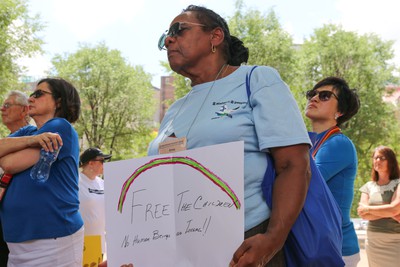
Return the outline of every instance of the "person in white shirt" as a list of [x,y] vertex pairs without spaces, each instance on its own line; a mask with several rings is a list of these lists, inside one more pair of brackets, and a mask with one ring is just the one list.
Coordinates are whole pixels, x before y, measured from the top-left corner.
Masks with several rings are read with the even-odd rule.
[[104,154],[99,148],[89,148],[81,154],[79,163],[82,170],[79,175],[79,190],[80,210],[84,223],[84,236],[91,236],[100,235],[101,239],[102,253],[105,254],[105,211],[104,188],[104,180],[100,177],[103,173],[103,163],[111,158],[111,155]]

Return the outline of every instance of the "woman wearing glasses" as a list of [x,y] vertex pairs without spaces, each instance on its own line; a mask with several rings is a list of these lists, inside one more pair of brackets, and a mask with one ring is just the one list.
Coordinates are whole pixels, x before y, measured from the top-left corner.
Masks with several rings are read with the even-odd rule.
[[352,118],[358,111],[360,104],[359,99],[355,91],[350,89],[346,81],[340,78],[334,77],[327,77],[316,84],[306,95],[308,101],[305,112],[306,117],[310,119],[312,128],[311,138],[313,142],[313,146],[310,151],[315,160],[317,166],[338,204],[342,212],[342,230],[343,238],[342,253],[345,266],[356,266],[360,258],[358,240],[353,224],[350,219],[350,214],[354,193],[354,183],[356,176],[358,161],[355,147],[350,139],[341,132],[340,126],[345,122]]
[[[171,22],[169,31],[162,35],[159,42],[159,49],[166,49],[169,63],[173,71],[191,80],[192,89],[188,94],[174,103],[167,112],[162,122],[156,139],[149,145],[149,155],[159,154],[158,145],[169,138],[179,138],[187,141],[186,149],[190,149],[240,140],[244,140],[244,172],[245,240],[236,251],[232,251],[233,257],[230,266],[272,266],[285,266],[282,248],[290,229],[303,206],[310,176],[309,165],[309,149],[310,141],[300,111],[288,87],[281,79],[277,71],[270,67],[260,66],[253,70],[250,80],[250,95],[246,89],[246,75],[252,70],[252,66],[240,65],[248,59],[248,50],[238,38],[230,35],[226,21],[213,11],[206,8],[190,5]],[[267,165],[265,152],[273,156],[278,176],[274,188],[274,210],[269,209],[263,196],[261,186]]]
[[367,229],[366,249],[368,261],[370,267],[391,266],[398,266],[400,262],[400,181],[400,172],[398,163],[395,152],[391,148],[384,146],[379,146],[374,151],[372,158],[373,163],[371,175],[371,180],[361,187],[360,190],[362,192],[358,210],[360,217],[369,221]]
[[[2,201],[0,212],[4,235],[10,251],[8,266],[82,266],[83,240],[83,223],[79,210],[78,187],[78,174],[79,146],[77,133],[71,124],[78,119],[80,112],[80,100],[77,90],[69,83],[63,79],[47,78],[38,82],[36,89],[29,97],[29,114],[33,119],[37,127],[36,131],[26,132],[23,128],[6,138],[0,140],[0,166],[8,173],[14,174],[12,180]],[[30,173],[33,165],[39,160],[41,148],[47,151],[60,150],[56,160],[51,167],[49,179],[43,183],[39,183],[31,178]]]

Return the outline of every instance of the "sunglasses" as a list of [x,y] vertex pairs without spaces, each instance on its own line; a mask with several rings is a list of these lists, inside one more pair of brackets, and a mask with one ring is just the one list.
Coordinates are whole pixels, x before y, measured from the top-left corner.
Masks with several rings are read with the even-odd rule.
[[161,36],[159,39],[158,43],[158,47],[160,51],[162,50],[166,50],[165,45],[165,41],[167,37],[171,37],[180,36],[183,30],[188,29],[190,28],[186,27],[182,27],[186,24],[190,24],[191,25],[204,27],[207,25],[197,23],[187,22],[176,22],[170,26],[169,30],[165,31]]
[[45,91],[39,89],[39,90],[34,91],[29,97],[32,97],[36,99],[39,98],[45,94],[48,94],[53,95],[53,93]]
[[333,95],[338,101],[338,97],[334,92],[325,90],[321,91],[311,90],[306,92],[306,96],[307,100],[310,100],[317,95],[318,95],[320,101],[328,101]]

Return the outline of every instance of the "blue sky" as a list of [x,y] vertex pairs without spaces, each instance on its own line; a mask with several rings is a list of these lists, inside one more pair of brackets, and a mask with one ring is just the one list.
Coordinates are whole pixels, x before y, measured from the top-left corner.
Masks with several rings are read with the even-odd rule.
[[[29,9],[31,14],[39,14],[42,21],[48,26],[39,34],[46,43],[43,47],[46,53],[30,59],[21,60],[21,64],[27,66],[29,70],[27,74],[39,78],[44,76],[44,71],[50,67],[50,60],[55,54],[74,53],[78,48],[79,43],[85,43],[93,46],[103,41],[110,49],[119,49],[130,64],[143,66],[144,70],[153,75],[153,85],[160,87],[160,77],[165,74],[159,62],[167,60],[165,51],[159,51],[157,47],[157,41],[162,32],[168,28],[171,20],[190,4],[202,5],[214,10],[226,19],[234,14],[236,0],[199,0],[195,1],[179,0],[160,1],[156,0],[28,0]],[[333,23],[340,24],[347,30],[356,31],[361,34],[373,32],[377,34],[384,40],[397,40],[394,47],[396,52],[395,62],[400,66],[400,17],[398,13],[400,6],[398,0],[302,0],[244,0],[245,7],[257,9],[266,14],[273,8],[283,26],[293,37],[296,42],[300,43],[312,34],[314,29],[321,27],[325,23]]]

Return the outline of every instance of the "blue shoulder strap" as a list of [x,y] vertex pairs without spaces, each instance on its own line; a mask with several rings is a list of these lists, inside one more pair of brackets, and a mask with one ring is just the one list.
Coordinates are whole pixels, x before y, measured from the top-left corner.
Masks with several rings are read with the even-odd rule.
[[254,70],[257,66],[253,66],[253,67],[250,71],[250,72],[246,74],[246,88],[248,99],[249,106],[252,108],[252,106],[250,102],[250,97],[251,93],[250,88],[250,81],[251,75]]

